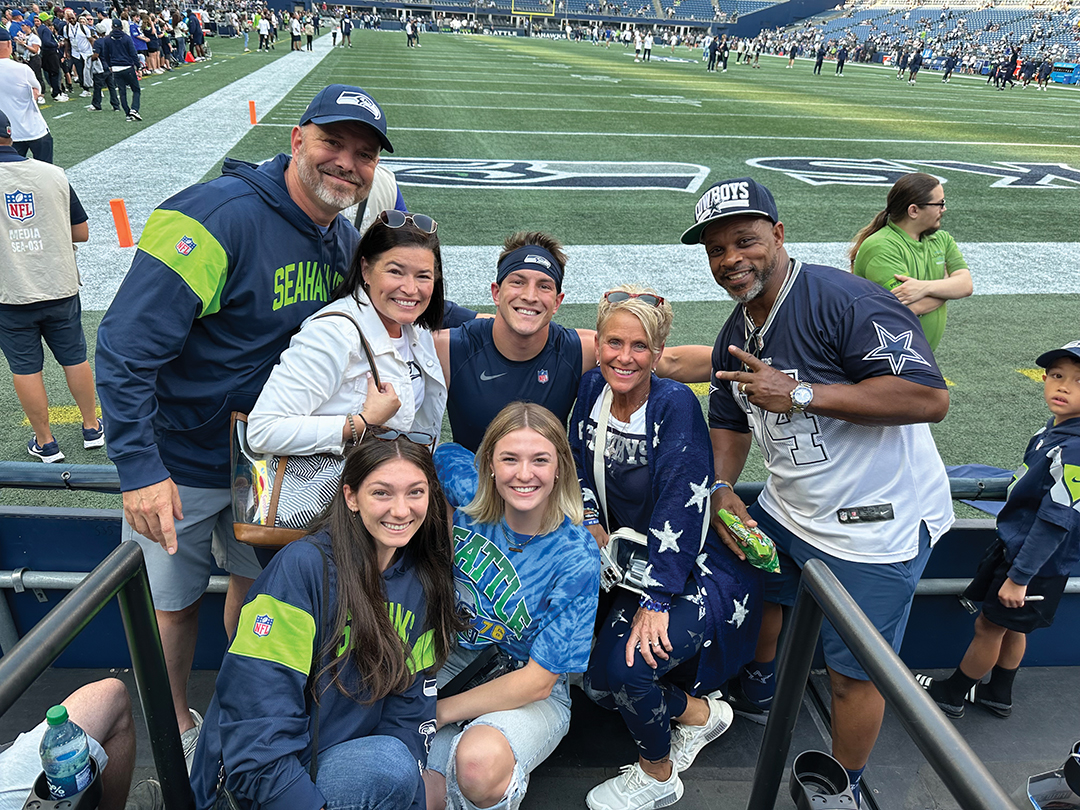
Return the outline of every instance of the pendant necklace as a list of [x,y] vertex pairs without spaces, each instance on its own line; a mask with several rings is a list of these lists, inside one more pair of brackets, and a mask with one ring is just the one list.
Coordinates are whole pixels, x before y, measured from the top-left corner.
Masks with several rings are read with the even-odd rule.
[[508,546],[509,551],[515,553],[519,553],[540,534],[539,530],[526,540],[522,542],[516,538],[516,533],[508,529],[505,519],[499,524]]

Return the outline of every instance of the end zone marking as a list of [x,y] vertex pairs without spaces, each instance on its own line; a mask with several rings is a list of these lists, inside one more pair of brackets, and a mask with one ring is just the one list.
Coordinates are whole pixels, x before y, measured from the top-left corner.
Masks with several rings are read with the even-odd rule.
[[1034,369],[1016,369],[1017,372],[1034,381],[1042,384],[1045,370],[1041,368],[1036,368]]

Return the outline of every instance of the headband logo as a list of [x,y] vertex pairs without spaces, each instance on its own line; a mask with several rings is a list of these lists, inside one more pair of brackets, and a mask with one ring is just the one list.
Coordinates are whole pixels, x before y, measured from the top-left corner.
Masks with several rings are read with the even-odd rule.
[[550,270],[552,266],[550,262],[542,256],[530,254],[523,259],[523,263],[538,264]]
[[380,120],[382,116],[381,112],[373,100],[365,94],[351,91],[343,91],[338,97],[336,103],[339,105],[349,105],[361,107],[369,112],[375,120]]

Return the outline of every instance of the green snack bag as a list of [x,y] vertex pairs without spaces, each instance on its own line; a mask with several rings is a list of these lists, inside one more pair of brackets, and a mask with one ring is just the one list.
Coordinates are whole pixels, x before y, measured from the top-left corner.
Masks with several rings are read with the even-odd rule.
[[718,510],[718,515],[745,552],[747,561],[766,572],[779,573],[780,567],[777,553],[774,543],[768,536],[757,530],[748,528],[737,516],[722,508]]

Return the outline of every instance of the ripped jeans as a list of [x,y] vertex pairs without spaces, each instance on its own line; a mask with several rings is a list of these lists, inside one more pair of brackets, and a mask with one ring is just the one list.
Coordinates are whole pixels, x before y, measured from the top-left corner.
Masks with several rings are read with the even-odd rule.
[[[561,674],[547,699],[531,703],[516,709],[487,713],[467,723],[448,724],[438,731],[432,742],[428,758],[428,767],[446,777],[447,807],[451,810],[478,810],[461,792],[456,777],[455,758],[462,731],[473,725],[487,725],[501,732],[508,742],[516,760],[512,777],[503,798],[489,810],[517,810],[525,796],[530,773],[552,753],[569,729],[571,704],[567,676]],[[437,675],[440,688],[462,670],[477,653],[458,647]]]

